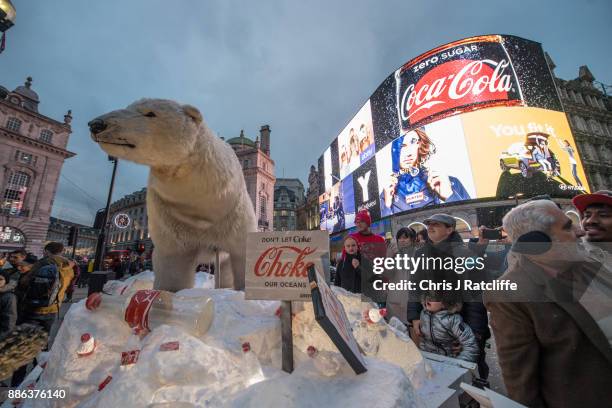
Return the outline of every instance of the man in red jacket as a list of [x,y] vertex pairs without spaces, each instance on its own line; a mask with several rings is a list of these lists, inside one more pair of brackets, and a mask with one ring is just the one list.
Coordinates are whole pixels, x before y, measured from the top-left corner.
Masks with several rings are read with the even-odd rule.
[[375,257],[386,257],[386,243],[383,237],[380,236],[371,232],[370,228],[371,222],[371,217],[367,209],[363,209],[358,212],[355,218],[355,223],[358,231],[350,235],[352,237],[357,241],[360,252],[372,261]]

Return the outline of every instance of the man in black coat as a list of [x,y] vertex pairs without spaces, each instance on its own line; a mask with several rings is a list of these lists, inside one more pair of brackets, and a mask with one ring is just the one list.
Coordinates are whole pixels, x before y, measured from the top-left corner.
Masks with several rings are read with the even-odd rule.
[[[437,283],[446,282],[452,285],[453,290],[444,292],[444,298],[448,301],[460,302],[466,299],[466,294],[459,290],[455,290],[458,280],[463,279],[469,272],[459,273],[453,269],[439,268],[440,262],[434,262],[435,258],[442,261],[443,266],[449,258],[473,258],[478,255],[468,249],[461,237],[456,231],[456,219],[448,214],[435,214],[425,220],[430,241],[416,251],[415,258],[430,259],[430,268],[421,267],[416,270],[412,280],[417,283],[417,289],[421,280]],[[473,331],[477,339],[480,351],[478,362],[479,374],[482,379],[487,379],[489,370],[485,360],[485,344],[490,335],[487,313],[482,300],[464,302],[460,313],[464,321]],[[421,298],[421,291],[410,292],[407,310],[407,320],[412,328],[411,333],[414,340],[417,344],[421,335],[420,328],[420,314],[422,309]]]

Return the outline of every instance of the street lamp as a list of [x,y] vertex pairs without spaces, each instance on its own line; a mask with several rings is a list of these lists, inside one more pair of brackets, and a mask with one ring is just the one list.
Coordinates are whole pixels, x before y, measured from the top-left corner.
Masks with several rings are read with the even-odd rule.
[[15,21],[16,15],[16,11],[10,0],[0,0],[0,31],[2,35],[0,39],[0,53],[4,52],[6,40],[6,32],[9,28],[13,26]]
[[106,240],[106,231],[108,220],[108,218],[114,185],[117,167],[118,163],[118,159],[114,157],[108,155],[108,160],[113,162],[113,168],[107,201],[102,220],[99,234],[97,244],[93,270],[99,272],[101,265],[105,248]]
[[13,5],[10,0],[0,0],[0,32],[4,33],[7,30],[14,25],[15,20],[16,16],[16,11]]
[[507,197],[509,198],[507,199],[515,199],[515,205],[518,206],[518,198],[524,196],[524,194],[522,193],[516,193],[515,195]]

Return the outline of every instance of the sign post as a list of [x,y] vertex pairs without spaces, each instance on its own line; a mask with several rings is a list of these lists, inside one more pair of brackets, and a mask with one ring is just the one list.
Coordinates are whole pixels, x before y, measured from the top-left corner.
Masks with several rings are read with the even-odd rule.
[[282,350],[282,370],[291,374],[294,369],[293,350],[292,327],[292,308],[291,301],[281,301],[281,328]]
[[311,295],[308,278],[308,268],[314,266],[321,270],[328,266],[326,261],[329,256],[328,234],[323,231],[291,231],[287,232],[274,232],[250,233],[247,240],[247,257],[245,283],[245,299],[254,300],[281,300],[280,316],[281,322],[282,356],[282,370],[291,374],[293,370],[292,310],[291,301],[310,301]]

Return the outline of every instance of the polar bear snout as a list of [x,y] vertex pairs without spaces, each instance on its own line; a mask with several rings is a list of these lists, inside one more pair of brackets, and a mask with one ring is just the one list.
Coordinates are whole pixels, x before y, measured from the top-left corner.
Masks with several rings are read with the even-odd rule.
[[103,119],[97,118],[89,122],[88,125],[90,129],[91,133],[95,135],[103,131],[107,128],[107,125]]

